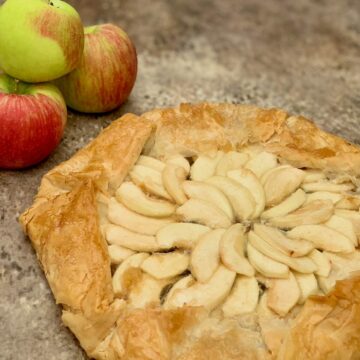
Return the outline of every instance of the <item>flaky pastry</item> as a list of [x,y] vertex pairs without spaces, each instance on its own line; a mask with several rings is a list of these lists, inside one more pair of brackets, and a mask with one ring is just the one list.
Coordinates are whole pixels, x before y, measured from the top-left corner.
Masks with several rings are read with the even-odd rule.
[[260,109],[253,105],[205,104],[183,104],[173,109],[158,109],[139,116],[128,114],[114,122],[87,146],[43,176],[34,204],[19,218],[24,230],[31,240],[57,303],[63,306],[62,318],[91,358],[100,359],[156,360],[315,359],[360,359],[360,258],[357,248],[360,235],[360,199],[357,194],[360,172],[360,148],[319,129],[310,121],[300,116],[290,116],[280,109]]

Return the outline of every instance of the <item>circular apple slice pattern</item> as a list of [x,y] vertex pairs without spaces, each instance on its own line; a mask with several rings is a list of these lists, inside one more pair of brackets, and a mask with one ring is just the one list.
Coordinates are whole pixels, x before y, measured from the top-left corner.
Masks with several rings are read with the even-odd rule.
[[360,233],[360,196],[354,183],[349,179],[328,174],[315,169],[299,169],[287,164],[282,164],[275,155],[258,148],[254,151],[250,146],[239,151],[219,152],[211,155],[203,154],[188,160],[179,154],[163,160],[142,154],[112,198],[97,193],[100,228],[107,242],[113,271],[113,287],[115,296],[125,299],[132,308],[158,306],[169,309],[185,306],[201,306],[210,311],[220,311],[224,317],[238,316],[262,309],[284,317],[296,307],[302,305],[309,296],[327,294],[335,285],[336,281],[350,276],[352,272],[360,270],[360,253],[357,249]]

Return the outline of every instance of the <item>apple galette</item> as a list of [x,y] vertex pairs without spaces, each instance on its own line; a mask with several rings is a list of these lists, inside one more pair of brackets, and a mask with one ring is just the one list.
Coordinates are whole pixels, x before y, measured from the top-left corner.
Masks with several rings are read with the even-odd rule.
[[45,175],[33,206],[22,215],[21,223],[31,239],[57,302],[63,306],[63,321],[77,337],[89,356],[98,359],[170,360],[301,359],[360,359],[360,253],[358,246],[360,235],[360,195],[358,191],[360,171],[360,148],[318,129],[312,122],[277,109],[261,109],[251,106],[223,104],[183,105],[174,109],[155,110],[141,116],[125,115],[106,129],[84,149]]

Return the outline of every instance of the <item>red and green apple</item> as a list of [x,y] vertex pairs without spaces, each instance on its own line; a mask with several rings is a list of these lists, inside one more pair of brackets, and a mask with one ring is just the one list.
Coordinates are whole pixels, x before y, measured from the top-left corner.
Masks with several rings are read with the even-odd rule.
[[120,28],[111,24],[105,24],[85,28],[85,43],[83,56],[79,66],[73,71],[55,82],[63,93],[66,102],[69,107],[81,112],[98,113],[110,111],[116,108],[120,105],[128,98],[136,80],[137,70],[137,57],[135,47],[126,33]]
[[83,26],[79,15],[74,8],[65,2],[58,0],[7,0],[0,8],[0,66],[8,75],[27,82],[46,82],[60,77],[70,72],[78,65],[82,55],[84,39]]
[[30,84],[19,81],[12,78],[7,75],[3,74],[0,77],[0,168],[9,169],[17,169],[27,167],[37,163],[46,158],[56,147],[59,143],[62,137],[67,118],[67,111],[65,102],[60,92],[55,85],[49,83],[37,84]]

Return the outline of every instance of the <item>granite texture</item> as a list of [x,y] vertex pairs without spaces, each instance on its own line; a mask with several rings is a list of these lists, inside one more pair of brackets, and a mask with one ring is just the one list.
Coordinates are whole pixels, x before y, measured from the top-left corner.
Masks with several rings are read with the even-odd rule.
[[30,359],[43,360],[86,359],[76,341],[60,320],[60,310],[55,304],[31,246],[22,233],[17,221],[18,215],[31,204],[42,175],[60,162],[67,159],[92,139],[113,120],[127,112],[141,113],[155,107],[174,106],[182,102],[216,101],[242,103],[281,107],[293,113],[300,113],[312,118],[323,128],[343,136],[354,142],[360,143],[360,2],[356,0],[281,1],[273,0],[196,0],[147,1],[135,0],[119,1],[71,0],[78,9],[86,25],[97,23],[112,22],[121,26],[128,32],[136,45],[139,57],[139,71],[136,86],[128,102],[115,112],[101,116],[89,116],[70,112],[64,139],[60,146],[46,161],[29,170],[13,172],[0,171],[0,358],[5,360]]

